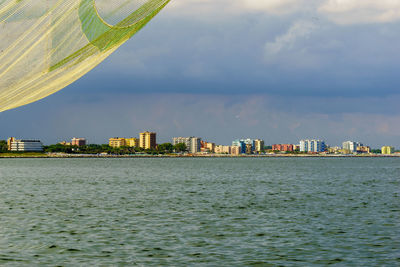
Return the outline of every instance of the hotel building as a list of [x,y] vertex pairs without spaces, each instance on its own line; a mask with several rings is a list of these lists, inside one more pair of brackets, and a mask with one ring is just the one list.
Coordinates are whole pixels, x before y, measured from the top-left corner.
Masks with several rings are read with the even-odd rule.
[[237,156],[241,154],[241,152],[242,148],[239,146],[231,146],[231,155]]
[[381,153],[384,155],[390,155],[394,153],[394,147],[388,146],[383,146],[381,149]]
[[[248,138],[249,139],[239,139],[235,140],[232,142],[232,146],[239,146],[241,149],[241,153],[246,154],[244,153],[250,154],[254,152],[254,151],[259,152],[263,151],[264,145],[264,141],[259,139],[256,139],[256,140]],[[250,148],[251,146],[251,150]]]
[[232,143],[232,146],[239,147],[240,149],[240,154],[242,154],[246,153],[246,142],[245,144],[244,140],[240,139],[236,139],[238,140],[234,140]]
[[188,152],[193,153],[197,153],[201,151],[201,138],[197,137],[174,137],[172,140],[172,144],[175,145],[180,143],[184,143],[186,145]]
[[344,142],[343,141],[342,146],[344,151],[350,151],[348,152],[353,153],[357,152],[357,148],[362,146],[364,145],[358,142],[348,141]]
[[109,141],[109,146],[114,148],[118,148],[121,147],[126,146],[125,138],[113,137],[115,138],[110,138]]
[[262,152],[263,150],[264,152],[264,140],[257,139],[255,140],[254,141],[255,146],[254,151],[256,151],[258,153]]
[[300,151],[303,152],[316,153],[320,152],[324,152],[326,148],[325,141],[319,140],[314,140],[316,139],[310,140],[311,139],[307,139],[305,140],[301,140],[300,143]]
[[76,138],[74,137],[71,141],[71,145],[74,146],[85,146],[86,144],[86,139],[84,138]]
[[206,145],[206,147],[210,153],[215,153],[215,149],[216,145],[215,143],[211,143],[207,142]]
[[217,145],[215,148],[215,153],[218,154],[231,154],[231,146]]
[[290,152],[294,151],[294,145],[292,144],[276,144],[272,145],[272,150],[275,151]]
[[154,132],[149,132],[148,131],[140,133],[139,144],[140,148],[147,149],[151,149],[156,148],[156,133]]
[[139,139],[137,138],[126,138],[125,141],[126,146],[131,147],[139,147]]
[[357,148],[357,152],[360,153],[369,153],[371,152],[371,148],[368,146],[358,146]]
[[18,140],[13,137],[12,137],[7,140],[8,148],[8,150],[15,152],[42,152],[43,150],[43,145],[41,141],[39,140],[30,140],[24,139],[26,140]]

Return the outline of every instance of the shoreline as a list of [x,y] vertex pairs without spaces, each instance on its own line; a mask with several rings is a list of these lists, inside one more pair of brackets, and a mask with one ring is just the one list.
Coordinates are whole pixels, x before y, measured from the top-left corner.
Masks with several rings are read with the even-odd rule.
[[94,154],[96,155],[84,154],[41,154],[35,155],[31,154],[23,155],[25,154],[12,155],[8,154],[4,155],[4,156],[0,154],[0,159],[21,159],[28,158],[33,159],[37,158],[44,159],[44,158],[51,159],[77,159],[82,158],[97,159],[104,158],[102,159],[119,158],[130,158],[128,159],[137,158],[400,158],[400,154],[398,155],[382,155],[376,154],[362,155],[331,155],[329,154],[325,155],[305,154],[295,155],[291,154],[287,155],[283,154],[271,155],[241,155],[237,156],[233,155],[218,155],[214,154],[210,155],[102,155]]

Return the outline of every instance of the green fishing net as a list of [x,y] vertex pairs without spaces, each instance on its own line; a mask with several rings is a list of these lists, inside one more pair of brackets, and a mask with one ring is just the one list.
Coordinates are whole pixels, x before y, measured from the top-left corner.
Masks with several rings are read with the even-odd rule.
[[58,91],[80,78],[99,64],[150,21],[171,0],[0,0],[0,112],[34,102]]

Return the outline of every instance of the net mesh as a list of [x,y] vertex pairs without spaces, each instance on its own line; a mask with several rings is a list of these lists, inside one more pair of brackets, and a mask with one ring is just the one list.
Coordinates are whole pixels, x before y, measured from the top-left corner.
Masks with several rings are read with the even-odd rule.
[[34,102],[58,91],[80,78],[100,63],[150,21],[170,0],[24,0],[0,0],[0,112]]

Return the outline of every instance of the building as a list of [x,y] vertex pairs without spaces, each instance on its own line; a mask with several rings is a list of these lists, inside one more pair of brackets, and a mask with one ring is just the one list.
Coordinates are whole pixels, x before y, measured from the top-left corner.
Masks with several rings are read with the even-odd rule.
[[152,149],[156,148],[156,133],[154,132],[149,132],[148,131],[140,133],[140,138],[139,142],[140,148],[147,149]]
[[346,141],[342,143],[342,147],[344,151],[350,151],[348,152],[353,153],[357,152],[357,147],[360,147],[364,145],[358,142],[348,141]]
[[174,137],[172,140],[172,145],[174,145],[174,146],[178,144],[185,144],[188,152],[189,150],[190,152],[191,144],[191,138],[189,137]]
[[172,143],[174,146],[180,143],[181,143],[185,144],[188,149],[191,145],[190,141],[190,137],[175,137],[173,138],[172,139]]
[[248,154],[252,154],[253,152],[253,148],[255,148],[251,145],[253,144],[246,144],[246,152],[244,153]]
[[137,138],[126,138],[125,141],[125,145],[129,147],[139,147],[139,139]]
[[12,137],[7,140],[8,148],[10,151],[17,152],[42,152],[43,150],[43,145],[41,141],[39,140],[30,140],[26,139],[18,140],[13,137]]
[[215,149],[216,145],[217,144],[208,142],[206,144],[206,148],[208,149],[210,153],[215,153]]
[[368,153],[368,155],[371,151],[371,148],[368,146],[358,146],[357,149],[357,153]]
[[[256,144],[255,140],[251,139],[247,138],[249,139],[239,139],[235,140],[232,142],[232,146],[239,146],[241,149],[241,153],[245,154],[245,153],[249,152],[247,151],[249,150],[247,145],[250,145],[251,147],[251,153],[253,153],[256,149]],[[264,145],[262,140],[259,140],[259,146],[263,145],[261,146],[263,147]]]
[[195,153],[199,153],[201,150],[202,143],[201,138],[197,137],[174,137],[172,140],[172,144],[175,145],[180,143],[184,143],[186,145],[188,152],[195,154]]
[[308,152],[309,150],[309,140],[301,140],[299,143],[300,148],[300,152]]
[[189,152],[192,153],[199,153],[201,150],[201,138],[197,137],[191,137],[191,141],[190,148]]
[[109,146],[114,148],[118,148],[121,147],[126,146],[125,138],[113,137],[115,138],[110,138],[109,141]]
[[328,147],[328,153],[335,154],[337,154],[341,153],[342,149],[341,147],[337,146],[333,147]]
[[246,153],[246,145],[244,141],[242,140],[236,139],[238,140],[234,140],[232,143],[232,146],[237,147],[241,148],[240,149],[240,154],[244,153],[242,154]]
[[255,145],[254,151],[258,153],[260,153],[264,151],[264,140],[258,139],[257,139],[254,141]]
[[324,152],[326,149],[325,141],[312,139],[313,140],[307,139],[305,140],[301,140],[300,143],[300,151],[302,152],[315,153]]
[[294,145],[292,144],[275,144],[273,145],[272,146],[272,150],[275,151],[289,152],[293,152],[294,150]]
[[70,146],[73,144],[70,142],[63,141],[58,143],[61,145],[66,146]]
[[255,151],[255,140],[251,139],[248,138],[248,139],[241,140],[246,144],[246,154],[248,151],[249,150],[247,145],[250,145],[251,147],[251,152],[250,154]]
[[394,153],[394,147],[388,146],[383,146],[381,149],[381,153],[384,155],[390,155]]
[[86,144],[86,139],[84,138],[76,138],[74,137],[71,141],[71,145],[74,146],[85,146]]
[[231,146],[217,145],[215,148],[215,153],[218,154],[231,154]]
[[237,156],[241,154],[242,148],[239,146],[231,146],[230,149],[231,152],[229,153],[232,155]]
[[13,137],[9,138],[8,137],[7,143],[7,147],[10,152],[11,150],[11,143],[15,141],[15,138]]

